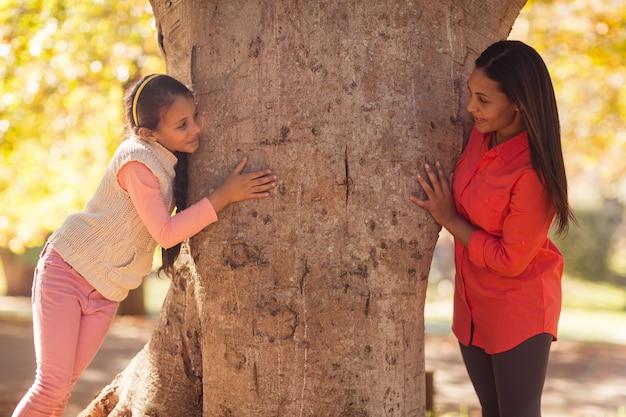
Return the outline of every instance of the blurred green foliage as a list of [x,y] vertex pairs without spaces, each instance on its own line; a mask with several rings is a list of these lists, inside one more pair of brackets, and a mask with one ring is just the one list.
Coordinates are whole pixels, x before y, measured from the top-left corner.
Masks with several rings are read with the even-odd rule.
[[123,138],[124,120],[121,104],[125,85],[144,74],[164,71],[164,65],[157,44],[152,12],[148,2],[143,0],[77,2],[64,0],[0,0],[0,139],[0,245],[19,253],[27,246],[40,245],[48,233],[58,227],[68,213],[81,209],[94,190],[114,150]]
[[570,228],[569,233],[565,236],[553,236],[554,241],[565,255],[565,270],[571,275],[583,277],[589,280],[600,281],[616,278],[618,274],[611,270],[611,253],[616,241],[617,226],[623,217],[624,209],[620,201],[616,199],[610,199],[603,202],[599,208],[588,208],[576,210],[578,225]]

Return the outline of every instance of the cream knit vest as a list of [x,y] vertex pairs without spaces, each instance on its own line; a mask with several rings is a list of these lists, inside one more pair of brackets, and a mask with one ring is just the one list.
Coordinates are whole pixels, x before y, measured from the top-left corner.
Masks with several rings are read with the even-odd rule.
[[157,143],[151,143],[132,137],[123,142],[116,151],[95,193],[82,212],[70,215],[62,225],[49,239],[49,244],[79,273],[97,290],[106,298],[115,301],[122,301],[127,295],[129,290],[138,287],[146,275],[150,272],[156,243],[149,233],[135,209],[127,192],[120,187],[117,180],[118,171],[125,164],[131,161],[139,161],[146,165],[158,179],[165,205],[171,213],[173,206],[173,180],[175,175],[174,168],[177,160],[173,153]]

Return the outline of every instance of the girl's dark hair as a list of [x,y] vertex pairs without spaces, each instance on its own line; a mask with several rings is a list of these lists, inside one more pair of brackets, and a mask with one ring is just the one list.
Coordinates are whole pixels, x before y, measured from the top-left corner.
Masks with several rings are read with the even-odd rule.
[[[132,86],[125,98],[124,102],[128,129],[136,135],[139,136],[139,128],[144,127],[152,130],[156,130],[161,118],[177,97],[183,96],[193,99],[193,94],[186,86],[174,78],[167,75],[158,75],[148,81],[141,91],[136,104],[137,123],[133,116],[133,102],[138,89],[149,76],[144,77]],[[173,190],[176,212],[180,212],[187,207],[188,170],[188,154],[183,152],[176,152],[177,162],[175,166],[175,175]],[[162,265],[160,269],[172,273],[174,263],[180,251],[181,243],[168,249],[162,249]]]
[[556,227],[559,234],[567,233],[570,221],[576,221],[568,202],[567,180],[562,153],[558,112],[552,83],[546,66],[540,55],[531,47],[519,41],[506,40],[497,42],[488,47],[475,61],[475,66],[483,70],[490,79],[498,83],[501,90],[519,109],[527,133],[533,168],[546,186],[548,195],[556,209]]

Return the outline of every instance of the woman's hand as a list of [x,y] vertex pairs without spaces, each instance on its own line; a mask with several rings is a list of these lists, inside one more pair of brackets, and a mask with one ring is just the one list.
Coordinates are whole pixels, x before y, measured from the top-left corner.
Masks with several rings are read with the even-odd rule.
[[228,176],[223,184],[208,197],[217,213],[230,204],[244,200],[269,198],[271,195],[271,190],[275,188],[276,184],[276,176],[268,169],[249,173],[241,174],[247,162],[247,158],[244,158]]
[[449,183],[444,174],[439,162],[437,160],[436,167],[436,172],[427,164],[425,164],[425,170],[431,183],[430,185],[418,172],[417,181],[423,189],[428,199],[422,200],[414,196],[410,196],[410,201],[419,207],[428,211],[437,223],[444,227],[449,228],[449,225],[457,219],[458,215]]

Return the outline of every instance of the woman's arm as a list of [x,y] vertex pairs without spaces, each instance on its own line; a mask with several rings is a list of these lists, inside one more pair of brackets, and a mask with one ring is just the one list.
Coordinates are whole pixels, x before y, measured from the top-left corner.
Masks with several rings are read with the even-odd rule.
[[431,185],[418,173],[417,180],[425,192],[428,198],[427,200],[422,200],[414,196],[410,196],[410,201],[429,212],[437,223],[448,230],[454,237],[464,245],[468,244],[470,237],[477,229],[459,215],[456,209],[450,185],[444,174],[439,161],[436,165],[437,173],[426,163],[425,170],[431,182]]
[[432,185],[428,184],[419,173],[417,179],[428,197],[425,201],[411,195],[410,200],[419,207],[426,209],[441,226],[445,228],[459,241],[467,247],[470,261],[480,267],[489,269],[503,276],[517,276],[526,269],[545,241],[554,215],[554,210],[545,192],[545,188],[533,170],[527,170],[514,185],[509,211],[504,221],[502,237],[496,236],[474,226],[460,216],[456,210],[451,190],[438,162],[437,165],[437,176],[427,164],[426,170]]
[[524,272],[548,237],[548,233],[555,213],[554,209],[547,196],[545,188],[534,171],[530,170],[523,174],[513,187],[508,213],[503,222],[502,237],[492,235],[483,230],[478,230],[472,234],[467,245],[470,261],[477,266],[490,269],[504,276],[516,276]]

